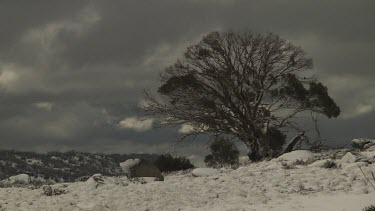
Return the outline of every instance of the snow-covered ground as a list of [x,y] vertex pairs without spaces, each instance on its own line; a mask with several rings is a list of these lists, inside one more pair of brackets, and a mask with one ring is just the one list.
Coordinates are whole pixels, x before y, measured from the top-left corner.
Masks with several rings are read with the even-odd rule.
[[[124,177],[112,177],[90,178],[89,181],[54,185],[67,191],[67,193],[55,196],[47,196],[42,194],[42,188],[33,190],[26,188],[0,188],[0,210],[51,210],[62,211],[95,210],[99,211],[104,210],[141,210],[234,210],[267,210],[288,211],[292,210],[331,211],[359,211],[370,205],[375,205],[375,192],[371,184],[367,182],[358,166],[359,164],[367,176],[371,177],[371,172],[375,170],[375,164],[361,164],[349,159],[330,158],[342,167],[329,169],[320,167],[326,162],[326,157],[319,155],[321,160],[311,163],[315,155],[308,152],[295,152],[277,159],[245,165],[235,170],[229,169],[221,169],[215,173],[196,175],[189,173],[177,173],[165,176],[165,181],[143,180],[142,179],[131,181]],[[293,165],[289,159],[297,159],[300,157],[311,161],[311,162],[299,162],[300,165]],[[366,152],[369,158],[374,156],[375,152]]]

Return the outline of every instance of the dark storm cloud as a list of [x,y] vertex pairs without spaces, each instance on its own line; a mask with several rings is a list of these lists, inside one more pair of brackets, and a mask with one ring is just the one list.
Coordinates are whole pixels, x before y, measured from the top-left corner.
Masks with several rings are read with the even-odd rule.
[[216,12],[205,5],[198,4],[187,1],[183,3],[176,1],[112,1],[111,5],[108,2],[100,1],[96,4],[102,19],[89,34],[79,39],[71,39],[70,35],[62,37],[69,46],[63,55],[68,60],[78,65],[84,65],[88,63],[119,63],[127,65],[132,64],[138,64],[142,62],[147,54],[160,44],[181,42],[185,39],[190,39],[197,34],[210,30],[213,18]]
[[[296,0],[274,1],[217,0],[201,1],[196,0],[176,1],[168,0],[154,1],[0,1],[0,24],[2,28],[0,35],[0,84],[1,88],[0,129],[1,146],[7,148],[46,150],[71,149],[94,151],[139,152],[165,152],[172,148],[170,142],[176,134],[176,129],[156,130],[137,132],[129,128],[120,128],[119,121],[137,116],[135,108],[140,99],[144,88],[156,88],[158,84],[158,72],[182,55],[186,47],[199,41],[202,36],[210,31],[227,29],[277,33],[286,39],[303,47],[314,60],[316,74],[329,88],[330,92],[343,109],[343,116],[337,120],[323,120],[324,134],[336,142],[344,142],[345,137],[366,136],[375,137],[370,128],[362,125],[370,125],[375,111],[375,88],[373,84],[375,61],[375,30],[374,25],[375,3],[371,1],[300,1]],[[181,147],[186,154],[203,153],[189,145]],[[352,127],[356,132],[340,132]]]
[[22,0],[15,2],[11,0],[2,0],[0,3],[0,24],[1,28],[0,39],[0,51],[5,51],[10,49],[24,33],[28,30],[58,19],[65,18],[78,12],[82,7],[86,5],[88,1],[73,1],[75,0],[57,1],[40,0],[32,1]]

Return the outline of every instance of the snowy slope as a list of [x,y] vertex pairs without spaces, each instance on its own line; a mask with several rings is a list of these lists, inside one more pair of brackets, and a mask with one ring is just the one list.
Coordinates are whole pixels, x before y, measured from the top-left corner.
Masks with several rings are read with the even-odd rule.
[[[333,169],[322,168],[318,165],[297,165],[292,168],[285,168],[281,159],[274,159],[241,167],[236,170],[222,169],[217,174],[199,177],[195,177],[191,173],[167,175],[164,182],[150,181],[144,185],[140,180],[131,181],[123,177],[103,177],[101,182],[97,182],[92,178],[86,182],[68,183],[66,189],[68,193],[56,196],[44,196],[41,189],[32,190],[24,188],[8,188],[0,189],[0,210],[59,210],[63,211],[94,210],[181,210],[292,210],[352,211],[361,210],[365,207],[375,203],[375,191],[365,179],[359,168],[348,168],[344,167],[353,164],[341,163],[342,167]],[[371,164],[361,167],[366,175],[370,175],[371,171],[375,171],[375,164]],[[337,164],[342,161],[336,160]]]
[[144,154],[111,154],[89,153],[69,151],[70,152],[51,152],[44,154],[32,152],[27,152],[8,150],[0,150],[0,180],[3,180],[11,176],[21,174],[27,174],[31,177],[36,178],[43,178],[48,180],[51,182],[73,182],[78,178],[84,176],[90,176],[96,173],[100,173],[104,175],[113,176],[124,175],[118,163],[131,158],[141,158],[154,162],[158,157],[158,155]]

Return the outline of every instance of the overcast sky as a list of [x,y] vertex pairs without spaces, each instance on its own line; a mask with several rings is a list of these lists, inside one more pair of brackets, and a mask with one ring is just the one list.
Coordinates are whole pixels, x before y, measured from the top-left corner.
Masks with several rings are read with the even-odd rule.
[[315,75],[328,86],[331,95],[342,109],[342,115],[337,119],[323,120],[321,125],[324,137],[337,144],[347,144],[353,137],[364,137],[375,138],[375,0],[304,1],[298,0],[269,1],[233,0],[157,0],[80,1],[76,0],[0,0],[0,148],[41,151],[58,150],[69,150],[129,153],[134,152],[159,153],[177,150],[187,155],[202,154],[202,143],[190,144],[175,147],[171,142],[177,134],[187,128],[163,129],[152,129],[152,120],[140,121],[134,109],[142,98],[142,90],[158,88],[158,73],[181,56],[187,46],[197,43],[201,37],[211,31],[228,29],[278,33],[284,38],[302,47],[313,58]]

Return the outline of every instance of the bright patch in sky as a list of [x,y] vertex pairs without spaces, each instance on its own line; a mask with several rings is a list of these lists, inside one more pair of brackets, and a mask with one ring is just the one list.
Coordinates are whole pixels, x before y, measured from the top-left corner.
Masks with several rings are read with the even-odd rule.
[[130,118],[125,118],[125,119],[119,122],[119,127],[125,129],[129,129],[134,130],[140,132],[146,131],[152,128],[153,122],[155,120],[151,119],[141,119],[137,117],[128,117]]

